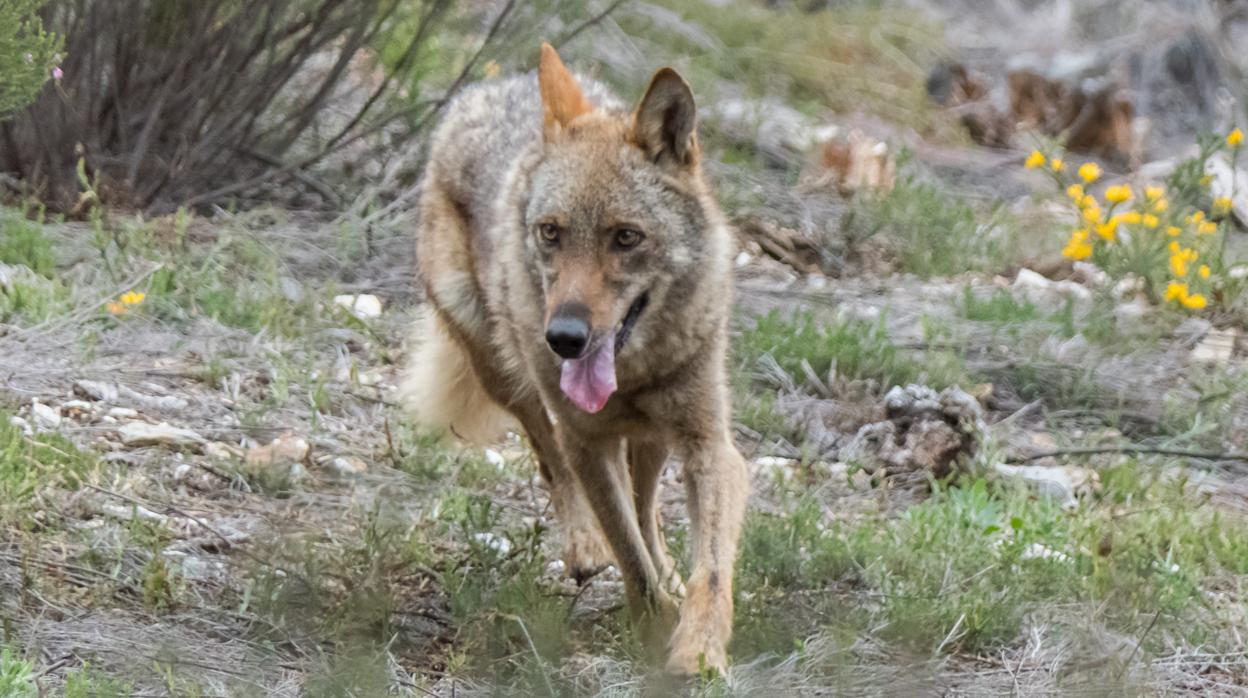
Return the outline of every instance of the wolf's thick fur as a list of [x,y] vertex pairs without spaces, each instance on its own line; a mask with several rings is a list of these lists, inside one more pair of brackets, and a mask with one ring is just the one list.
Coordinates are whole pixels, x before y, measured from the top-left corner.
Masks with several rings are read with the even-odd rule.
[[[570,573],[578,577],[612,560],[622,572],[631,609],[669,641],[668,670],[691,674],[703,666],[724,667],[731,628],[733,566],[749,486],[744,461],[732,443],[725,361],[730,308],[732,239],[700,169],[693,98],[686,83],[670,68],[657,72],[636,111],[628,112],[603,87],[570,74],[553,49],[543,45],[539,73],[471,87],[452,104],[436,132],[421,195],[418,262],[430,305],[405,388],[419,421],[469,439],[485,439],[509,417],[524,428],[549,487],[564,537],[563,554]],[[657,504],[658,479],[670,453],[682,460],[692,527],[693,569],[686,586],[680,584],[663,540]],[[617,350],[607,360],[615,380],[581,379],[588,398],[569,399],[568,370],[586,355],[602,358],[608,343]],[[555,326],[569,321],[585,331],[573,350],[558,347]],[[669,592],[687,589],[679,614]]]

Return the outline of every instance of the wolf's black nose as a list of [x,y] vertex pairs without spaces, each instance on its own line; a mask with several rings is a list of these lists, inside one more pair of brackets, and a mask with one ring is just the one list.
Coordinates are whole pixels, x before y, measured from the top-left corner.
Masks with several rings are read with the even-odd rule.
[[579,304],[568,304],[557,309],[547,326],[546,339],[552,350],[561,357],[567,359],[575,359],[583,353],[589,342],[591,329],[588,320],[588,309]]

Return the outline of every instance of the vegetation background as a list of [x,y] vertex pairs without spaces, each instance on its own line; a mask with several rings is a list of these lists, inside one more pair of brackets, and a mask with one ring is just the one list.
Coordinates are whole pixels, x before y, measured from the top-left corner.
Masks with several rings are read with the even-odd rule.
[[[0,662],[0,696],[781,695],[1248,693],[1248,370],[1245,366],[1248,192],[1242,129],[1248,126],[1248,4],[1242,0],[971,2],[967,0],[0,0]],[[547,495],[519,438],[468,451],[412,431],[393,399],[410,323],[422,305],[412,257],[413,201],[427,136],[447,101],[469,84],[532,69],[540,40],[552,41],[571,65],[635,100],[655,68],[672,64],[694,85],[708,170],[740,236],[733,369],[738,443],[751,462],[754,491],[738,569],[732,670],[679,683],[655,673],[634,638],[612,569],[579,586],[563,577]],[[664,475],[664,527],[681,554],[686,520],[678,463]]]

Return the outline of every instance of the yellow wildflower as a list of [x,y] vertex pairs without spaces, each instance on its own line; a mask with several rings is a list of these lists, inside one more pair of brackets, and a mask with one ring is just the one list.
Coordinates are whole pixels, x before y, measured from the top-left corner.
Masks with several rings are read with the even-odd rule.
[[1100,176],[1101,172],[1099,166],[1092,161],[1081,166],[1078,171],[1078,175],[1087,183],[1095,182]]
[[1156,185],[1149,185],[1145,191],[1146,199],[1150,201],[1156,201],[1161,199],[1164,195],[1164,188]]
[[497,77],[501,71],[501,65],[495,60],[489,60],[484,66],[483,71],[487,79]]
[[1201,278],[1208,280],[1211,274],[1211,270],[1208,265],[1202,264],[1198,269],[1198,273]]
[[1207,305],[1207,300],[1204,295],[1199,293],[1187,296],[1180,301],[1186,308],[1199,310],[1205,308]]
[[1097,206],[1097,202],[1094,196],[1085,193],[1076,203],[1082,209],[1084,209]]
[[1173,254],[1179,253],[1182,249],[1180,243],[1177,241],[1171,241],[1168,247],[1169,251]]
[[1154,229],[1158,227],[1160,222],[1157,216],[1152,214],[1146,214],[1142,216],[1142,222],[1145,227],[1150,229]]
[[1086,259],[1092,255],[1093,249],[1092,245],[1088,243],[1071,240],[1062,251],[1063,256],[1072,260],[1077,261]]
[[1157,200],[1153,204],[1153,208],[1156,212],[1160,213],[1165,212],[1168,208],[1168,202],[1165,198]]
[[1121,213],[1123,222],[1131,225],[1135,225],[1141,223],[1142,217],[1138,211],[1129,211],[1122,214]]
[[1188,264],[1185,256],[1181,254],[1172,255],[1170,259],[1170,267],[1172,274],[1176,277],[1181,278],[1186,276],[1188,272]]
[[1061,172],[1065,170],[1065,165],[1064,160],[1058,158],[1054,158],[1051,162],[1051,169],[1055,172]]
[[1205,221],[1200,223],[1199,223],[1196,229],[1197,234],[1204,235],[1209,235],[1217,232],[1217,224],[1211,221]]
[[1164,299],[1165,301],[1180,300],[1180,301],[1188,296],[1188,289],[1187,284],[1180,282],[1170,282],[1167,287]]
[[1132,198],[1133,193],[1129,185],[1116,185],[1108,188],[1105,193],[1106,200],[1112,203],[1122,203]]
[[1199,180],[1199,185],[1206,187],[1210,185],[1212,181],[1212,175],[1203,175]]
[[1043,153],[1038,150],[1033,150],[1024,163],[1026,169],[1034,169],[1045,166],[1046,159]]
[[1241,129],[1235,127],[1228,135],[1226,139],[1227,145],[1232,148],[1237,148],[1243,141],[1244,135]]
[[1102,217],[1102,213],[1099,207],[1098,208],[1095,204],[1084,209],[1082,218],[1089,223],[1099,223]]
[[1182,231],[1180,227],[1174,226],[1169,226],[1166,231],[1168,235],[1172,237],[1176,237],[1180,235]]
[[1224,215],[1231,210],[1232,203],[1231,199],[1227,197],[1218,197],[1213,200],[1212,211],[1215,215]]
[[1078,184],[1072,184],[1067,187],[1066,192],[1068,197],[1077,202],[1081,202],[1085,194],[1084,188]]
[[135,306],[141,304],[145,298],[145,294],[141,292],[129,291],[121,296],[120,301],[127,306]]
[[116,301],[107,302],[106,308],[108,312],[114,315],[121,315],[128,311],[127,306],[120,302]]
[[1192,214],[1188,217],[1188,221],[1193,224],[1197,224],[1204,220],[1204,215],[1205,215],[1203,211],[1197,210]]
[[1116,238],[1116,232],[1119,221],[1119,216],[1115,216],[1106,222],[1095,226],[1096,233],[1102,238],[1108,242],[1114,242]]

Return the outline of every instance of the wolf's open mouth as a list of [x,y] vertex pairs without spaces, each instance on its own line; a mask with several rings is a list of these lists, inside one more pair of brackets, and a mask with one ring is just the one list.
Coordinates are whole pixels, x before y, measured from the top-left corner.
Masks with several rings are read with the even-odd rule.
[[648,303],[648,291],[640,295],[632,304],[629,308],[615,336],[615,350],[617,354],[620,351],[627,339],[636,321]]
[[630,306],[618,328],[600,344],[578,359],[565,359],[561,365],[560,387],[566,396],[582,410],[591,414],[600,411],[617,388],[615,368],[615,354],[622,348],[638,318],[648,303],[648,294],[643,293]]

